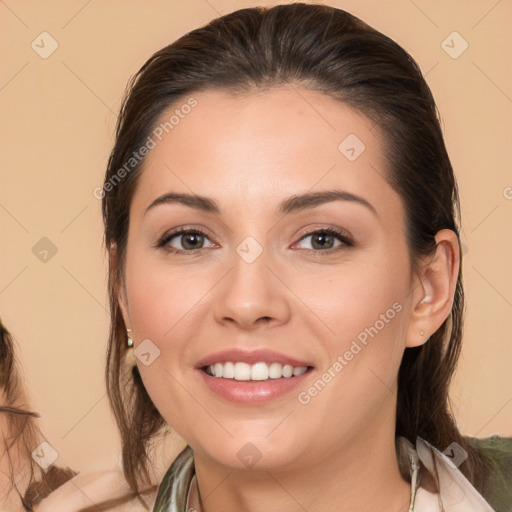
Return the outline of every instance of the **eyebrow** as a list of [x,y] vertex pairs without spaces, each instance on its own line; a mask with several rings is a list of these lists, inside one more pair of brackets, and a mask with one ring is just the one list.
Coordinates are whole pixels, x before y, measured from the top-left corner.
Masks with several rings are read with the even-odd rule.
[[[377,216],[377,212],[373,205],[365,199],[359,196],[349,192],[341,190],[325,190],[327,191],[310,192],[299,195],[294,195],[286,199],[279,204],[276,213],[283,215],[287,215],[296,212],[312,208],[331,202],[339,200],[356,203],[364,206]],[[180,193],[171,192],[160,196],[153,201],[145,210],[144,215],[150,210],[155,207],[162,204],[182,204],[191,208],[204,212],[218,215],[222,212],[215,200],[207,197],[194,194]]]

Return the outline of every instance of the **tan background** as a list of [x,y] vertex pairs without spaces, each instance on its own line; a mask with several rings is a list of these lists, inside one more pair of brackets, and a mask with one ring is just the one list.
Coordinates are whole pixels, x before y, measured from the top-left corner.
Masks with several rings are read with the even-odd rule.
[[[20,343],[19,355],[34,408],[42,414],[41,424],[48,439],[59,453],[59,462],[81,470],[113,466],[118,459],[118,438],[105,395],[103,373],[108,321],[100,204],[91,191],[101,183],[113,139],[115,117],[126,82],[153,52],[215,17],[241,7],[276,3],[216,0],[167,1],[56,1],[51,2],[0,0],[0,30],[4,52],[0,75],[0,157],[2,177],[0,192],[1,251],[0,278],[0,315]],[[394,1],[338,1],[329,3],[354,13],[404,46],[419,63],[432,89],[442,116],[448,149],[459,181],[463,213],[463,237],[466,248],[464,274],[468,301],[465,344],[452,394],[460,426],[465,433],[481,437],[493,434],[512,435],[512,384],[511,380],[512,246],[511,237],[512,185],[510,144],[512,104],[511,72],[505,61],[511,47],[512,2],[508,0],[454,1],[398,0]],[[466,51],[453,60],[440,44],[455,30],[470,44]],[[45,30],[58,42],[58,49],[44,60],[30,45]],[[48,237],[59,251],[42,263],[31,250],[42,237]],[[461,48],[462,40],[446,40],[454,52]]]

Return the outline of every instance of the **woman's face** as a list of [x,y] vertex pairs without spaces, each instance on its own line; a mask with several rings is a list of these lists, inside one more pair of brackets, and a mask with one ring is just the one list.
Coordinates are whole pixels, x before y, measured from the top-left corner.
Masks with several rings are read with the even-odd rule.
[[[178,110],[180,121],[156,132],[131,204],[124,284],[120,294],[126,326],[132,329],[138,366],[146,389],[165,420],[191,445],[197,455],[230,467],[290,468],[311,464],[338,450],[362,446],[368,439],[394,433],[397,374],[403,352],[413,329],[413,305],[423,292],[411,270],[406,238],[404,209],[400,198],[387,182],[383,149],[378,129],[363,115],[323,94],[302,89],[281,88],[237,98],[223,92],[204,92],[193,95],[198,105],[190,109],[175,105],[160,118],[163,124]],[[209,365],[224,377],[208,375]],[[174,234],[183,229],[192,230],[192,235]]]

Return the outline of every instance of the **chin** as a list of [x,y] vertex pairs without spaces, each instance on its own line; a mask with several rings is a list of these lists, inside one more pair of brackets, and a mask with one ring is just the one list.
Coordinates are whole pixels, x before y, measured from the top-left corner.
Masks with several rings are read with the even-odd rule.
[[[194,451],[199,452],[216,463],[232,470],[239,471],[274,471],[293,466],[302,455],[304,450],[304,443],[298,445],[288,433],[284,436],[275,435],[274,439],[270,439],[273,434],[267,435],[258,432],[252,434],[248,432],[237,436],[207,445],[200,443]],[[301,450],[297,450],[297,446],[301,446]],[[263,430],[267,432],[272,430]]]

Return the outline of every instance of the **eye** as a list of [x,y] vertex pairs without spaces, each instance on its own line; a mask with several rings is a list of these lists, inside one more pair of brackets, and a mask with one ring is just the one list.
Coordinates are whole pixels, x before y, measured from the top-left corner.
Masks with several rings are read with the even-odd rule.
[[[167,234],[158,242],[157,247],[162,247],[171,252],[178,253],[191,252],[200,250],[205,248],[204,246],[205,240],[209,240],[205,233],[197,229],[181,229],[168,234]],[[215,247],[215,244],[210,245]]]
[[311,239],[309,243],[310,247],[300,247],[300,248],[317,252],[330,252],[334,250],[338,250],[342,246],[346,246],[350,247],[354,245],[352,241],[344,232],[329,228],[323,228],[312,231],[301,237],[298,244],[302,243],[308,239]]

